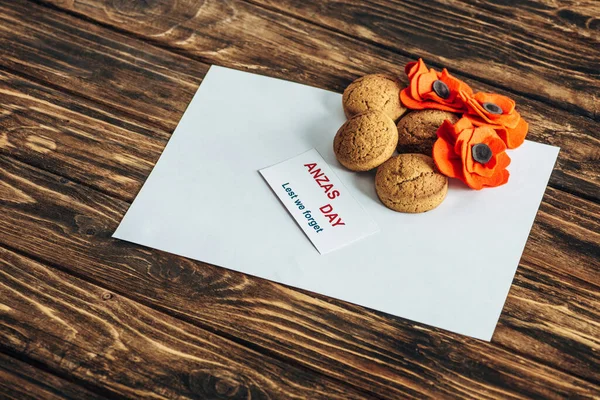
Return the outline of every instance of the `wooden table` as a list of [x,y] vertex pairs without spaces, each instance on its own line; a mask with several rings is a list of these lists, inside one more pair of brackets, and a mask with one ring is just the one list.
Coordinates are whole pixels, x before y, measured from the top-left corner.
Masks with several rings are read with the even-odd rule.
[[[109,399],[132,398],[267,399],[537,398],[600,398],[600,1],[523,0],[514,8],[509,1],[337,0],[0,0],[0,398],[36,398]],[[491,344],[310,293],[110,238],[158,158],[211,63],[294,81],[341,92],[350,81],[366,73],[385,72],[402,75],[404,63],[422,56],[433,68],[448,67],[477,90],[494,91],[514,98],[531,127],[528,138],[562,148]]]

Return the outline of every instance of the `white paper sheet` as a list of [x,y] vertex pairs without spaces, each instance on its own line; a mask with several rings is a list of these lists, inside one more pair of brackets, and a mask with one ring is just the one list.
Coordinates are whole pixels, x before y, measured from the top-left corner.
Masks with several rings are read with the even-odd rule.
[[[374,190],[374,173],[356,173],[346,170],[338,164],[332,150],[332,138],[345,120],[339,94],[289,82],[213,66],[194,97],[156,166],[115,233],[115,237],[326,295],[448,330],[486,340],[491,339],[558,153],[558,148],[527,141],[517,150],[511,151],[510,182],[503,187],[474,191],[452,180],[446,200],[435,210],[421,214],[396,213],[381,205]],[[313,147],[317,149],[351,193],[378,225],[381,231],[340,249],[321,256],[262,179],[258,170],[296,155]]]

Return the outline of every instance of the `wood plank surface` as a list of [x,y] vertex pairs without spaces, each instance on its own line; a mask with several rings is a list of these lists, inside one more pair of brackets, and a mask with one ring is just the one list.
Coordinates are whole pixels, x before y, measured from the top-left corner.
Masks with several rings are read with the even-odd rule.
[[[217,2],[209,0],[135,2],[115,0],[0,1],[0,243],[12,249],[0,248],[0,349],[45,367],[40,373],[72,376],[78,383],[108,390],[109,397],[320,398],[600,398],[600,177],[597,93],[599,84],[593,49],[598,40],[594,3],[560,4],[528,1],[516,20],[482,33],[476,31],[516,12],[506,3],[452,2],[436,0],[422,7],[444,6],[453,11],[447,16],[435,9],[423,20],[404,21],[416,0],[393,4],[398,13],[387,13],[383,0],[368,4],[349,0],[318,3],[262,0]],[[211,62],[339,91],[355,77],[376,71],[397,73],[405,62],[424,52],[434,65],[456,66],[476,89],[498,91],[513,97],[532,126],[530,139],[560,146],[562,150],[491,344],[471,339],[314,294],[109,238],[161,152]],[[434,20],[454,23],[460,11],[469,14],[461,31],[440,33],[422,24]],[[517,38],[493,52],[484,47],[496,33],[505,36],[513,29]],[[567,65],[576,56],[542,42],[564,46],[570,39],[583,49],[579,65]],[[528,48],[540,52],[536,58],[514,52],[528,33],[533,35]],[[452,43],[450,54],[438,50],[432,37],[465,38]],[[543,94],[534,93],[533,75],[544,87]],[[22,378],[35,385],[35,368]],[[561,28],[568,38],[550,39]],[[507,60],[514,61],[507,70],[497,70]],[[113,296],[104,302],[98,296],[108,292]],[[578,116],[554,106],[584,114]]]
[[[186,104],[190,101],[209,66],[150,46],[139,46],[142,42],[113,34],[103,35],[106,30],[26,1],[1,0],[0,5],[0,33],[2,66],[20,74],[26,74],[49,86],[75,92],[81,97],[94,100],[100,107],[113,107],[146,125],[145,133],[152,133],[148,127],[171,130],[181,117],[181,104]],[[174,97],[180,99],[181,103],[173,103]],[[134,126],[123,126],[130,129]]]
[[[0,72],[0,95],[7,113],[1,121],[4,131],[1,135],[0,151],[34,165],[128,201],[133,199],[157,160],[171,133],[135,119],[123,111],[103,107],[91,101],[63,93],[57,89],[50,88],[7,72]],[[597,166],[594,162],[577,162],[583,158],[593,158],[600,140],[565,130],[563,126],[546,124],[542,129],[534,128],[532,135],[549,144],[560,145],[562,149],[557,166],[550,180],[550,186],[562,189],[577,186],[576,192],[584,191],[591,200],[600,199],[600,193],[596,190],[595,181],[600,179],[596,174]],[[574,177],[578,175],[591,177],[589,181]],[[185,105],[178,103],[184,113]]]
[[[52,169],[69,178],[82,179],[86,173],[93,172],[92,176],[99,171],[95,188],[112,187],[118,188],[121,184],[122,189],[115,189],[111,192],[119,191],[120,196],[131,200],[137,191],[133,181],[123,186],[119,174],[115,180],[101,178],[111,176],[111,171],[118,170],[114,165],[114,161],[104,161],[106,155],[115,151],[120,159],[130,162],[122,165],[122,170],[131,170],[138,179],[148,173],[153,162],[159,155],[152,143],[142,143],[139,152],[129,152],[128,146],[118,147],[121,137],[127,138],[123,143],[133,142],[135,137],[121,129],[114,135],[110,134],[112,128],[93,119],[85,118],[78,113],[87,114],[92,105],[84,102],[79,108],[70,113],[62,108],[73,108],[78,99],[69,100],[57,93],[39,88],[34,84],[20,82],[17,78],[11,77],[6,85],[10,88],[23,88],[27,93],[26,100],[35,104],[31,109],[35,112],[33,117],[24,117],[33,113],[27,110],[27,103],[18,102],[23,96],[17,92],[10,96],[15,99],[15,110],[21,110],[18,118],[31,118],[32,123],[25,126],[35,126],[40,128],[36,135],[32,135],[30,130],[23,130],[21,135],[11,135],[11,140],[6,140],[11,154],[26,158],[35,165]],[[39,154],[26,150],[19,152],[19,149],[24,149],[29,141],[43,141],[49,137],[56,141],[59,151],[50,151],[43,154]],[[56,115],[67,115],[67,119],[74,129],[69,128],[66,136],[50,130],[44,131],[48,127],[60,125],[64,126],[64,122],[51,119]],[[582,265],[592,266],[586,271],[580,272],[580,268],[575,268],[572,273],[583,274],[584,279],[594,276],[593,259],[591,264],[588,259],[583,261]],[[91,156],[77,156],[77,150],[84,147],[89,154],[96,155],[103,162],[95,163],[106,168],[99,168],[89,161]],[[124,116],[117,118],[130,129],[135,128],[135,121],[129,123],[127,119],[138,118],[128,113]],[[32,100],[34,95],[43,99],[51,98],[62,107],[56,107]],[[72,141],[73,132],[77,132],[81,138],[97,136],[96,140],[89,142]],[[4,121],[15,127],[23,125],[22,120],[13,121],[7,117]],[[555,236],[547,235],[549,239],[542,243],[547,247],[552,247]],[[543,262],[552,265],[554,258],[546,257]],[[572,360],[569,364],[578,364],[577,357],[568,356]],[[99,114],[97,118],[105,120],[108,118],[103,114]],[[63,156],[63,150],[72,153],[69,157]],[[62,163],[54,161],[58,158],[65,157]],[[83,171],[79,178],[73,172]],[[571,204],[568,199],[561,204]],[[109,132],[98,136],[97,132]],[[514,338],[508,337],[506,341],[510,342]],[[137,180],[138,189],[142,181]],[[561,359],[557,365],[565,364]],[[568,345],[566,353],[570,353]],[[144,73],[138,73],[142,78]],[[532,352],[525,348],[525,352]],[[115,114],[120,115],[115,111],[111,111]],[[545,250],[540,252],[545,255]],[[515,339],[514,344],[519,344]],[[164,137],[161,133],[158,137]],[[106,149],[112,150],[107,153]],[[536,334],[531,332],[532,337]]]
[[[598,364],[598,284],[595,272],[594,244],[578,248],[593,233],[580,227],[561,233],[564,237],[553,236],[552,231],[531,234],[547,242],[535,259],[543,259],[543,268],[523,262],[520,269],[527,271],[525,278],[518,278],[514,284],[525,283],[516,296],[509,296],[500,329],[504,332],[490,344],[416,324],[319,296],[303,294],[269,282],[109,238],[129,204],[72,183],[63,183],[60,178],[2,157],[0,163],[4,186],[0,211],[9,217],[0,222],[0,242],[65,269],[88,280],[99,282],[110,290],[230,337],[239,338],[261,349],[387,398],[403,397],[409,390],[430,397],[451,395],[459,390],[471,396],[547,396],[553,393],[577,393],[584,397],[600,392],[593,366]],[[569,253],[573,260],[568,262],[576,276],[565,273],[555,278],[553,272],[564,260],[549,259],[543,253],[552,245],[572,238],[575,244]],[[541,293],[532,279],[531,275],[539,276]],[[596,384],[588,383],[568,374],[577,374]],[[593,203],[581,201],[581,212]],[[578,269],[579,263],[590,266],[588,271]],[[600,207],[595,206],[589,211],[598,215]],[[566,293],[567,297],[557,299],[557,293]],[[568,202],[577,205],[576,198]]]
[[[215,2],[198,0],[183,2],[172,0],[140,4],[124,0],[43,0],[55,5],[119,28],[194,53],[206,60],[225,57],[230,61],[234,52],[247,57],[255,52],[240,51],[240,47],[256,45],[261,47],[279,44],[269,55],[286,58],[300,43],[286,43],[291,33],[303,34],[313,45],[312,54],[304,53],[304,59],[320,64],[332,58],[331,50],[347,50],[349,58],[354,58],[353,50],[341,41],[319,43],[315,38],[315,23],[346,36],[363,38],[362,48],[374,42],[378,47],[413,58],[422,56],[440,66],[446,66],[488,83],[521,93],[600,120],[598,97],[600,89],[600,61],[597,17],[600,13],[600,5],[595,0],[559,5],[551,2],[523,1],[516,5],[510,2],[496,4],[475,0],[460,2],[441,0],[430,1],[340,0],[332,1],[252,0],[244,4],[240,1]],[[277,10],[276,16],[250,4],[257,3]],[[310,24],[301,24],[283,15],[302,18]],[[249,38],[247,43],[239,44],[239,38]],[[257,69],[265,63],[255,63]]]
[[[206,70],[206,65],[107,30],[31,3],[22,6],[3,0],[0,4],[0,40],[7,44],[0,54],[0,65],[36,80],[47,79],[65,89],[126,115],[145,126],[143,133],[151,132],[153,128],[168,132],[174,129]],[[248,4],[232,2],[228,6],[236,5],[235,18],[226,19],[209,30],[216,37],[206,44],[207,36],[190,33],[193,40],[163,42],[174,47],[184,45],[184,50],[192,54],[202,53],[202,47],[217,46],[212,40],[221,40],[234,46],[227,53],[211,52],[203,57],[223,65],[250,70],[334,90],[342,90],[351,80],[364,73],[397,71],[409,58],[381,50],[372,49],[354,40],[291,19],[285,21],[296,29],[272,28],[280,24],[279,16]],[[561,147],[557,169],[550,182],[552,186],[600,203],[600,140],[597,123],[522,97],[513,96],[531,126],[530,139]],[[246,26],[253,26],[257,32],[266,32],[260,37],[250,37],[246,40],[235,40],[235,35],[246,37]],[[211,3],[200,9],[199,15],[226,11]],[[289,50],[283,57],[276,54],[281,47]],[[479,84],[480,90],[495,90],[487,85]],[[148,35],[149,40],[171,38]],[[89,70],[94,71],[94,79],[88,82]],[[159,101],[151,94],[150,89],[161,96]],[[126,129],[140,130],[130,122]],[[127,53],[132,48],[138,49],[132,56]],[[315,47],[324,49],[315,55]],[[69,54],[64,54],[65,47],[71,49]],[[130,82],[125,89],[122,82]]]
[[109,392],[111,398],[198,399],[272,399],[276,398],[297,399],[371,399],[371,395],[354,390],[342,382],[335,382],[306,370],[282,363],[174,318],[169,317],[97,286],[83,281],[0,247],[0,347],[47,365],[48,369],[72,376],[93,386],[100,386]]
[[[56,376],[41,369],[2,353],[0,353],[0,398],[4,400],[33,400],[37,399],[56,400],[106,400],[108,398],[80,386],[70,381]],[[0,315],[2,315],[3,310],[0,310]],[[0,309],[2,305],[0,301]]]
[[131,202],[158,159],[169,137],[167,132],[143,124],[121,111],[115,113],[95,103],[19,77],[15,75],[0,71],[0,100],[4,113],[0,120],[0,152],[24,161],[31,165],[56,173],[67,179],[93,188],[121,199]]
[[[9,110],[19,110],[17,119],[7,117],[1,122],[7,131],[13,132],[12,127],[25,126],[18,134],[12,134],[0,148],[6,154],[12,155],[33,165],[41,166],[71,180],[81,180],[81,170],[94,179],[85,183],[105,193],[115,192],[130,204],[160,152],[160,143],[141,141],[137,148],[119,145],[135,141],[135,134],[116,129],[105,123],[40,100],[35,100],[34,95],[48,96],[49,94],[15,76],[5,74],[7,87],[0,86],[0,93],[5,94],[4,102]],[[529,242],[535,244],[527,247],[522,261],[536,265],[530,273],[542,266],[548,269],[549,278],[559,287],[561,279],[552,279],[552,274],[561,273],[561,262],[573,266],[566,274],[576,280],[598,284],[597,265],[595,258],[598,254],[598,208],[591,203],[575,198],[554,189],[542,204],[543,215],[538,218]],[[75,99],[69,100],[70,96],[59,93],[52,93],[55,103],[68,105],[76,103]],[[32,148],[37,151],[29,151],[28,146],[50,140],[53,150]],[[70,121],[60,130],[50,130],[61,122],[54,115],[60,115]],[[564,353],[575,367],[579,362],[569,354],[570,350],[565,348]],[[118,174],[119,170],[129,170],[128,176]],[[535,296],[535,287],[529,287],[533,290],[527,297]],[[82,140],[95,136],[95,140],[87,142]],[[536,354],[526,349],[519,349],[525,353]],[[27,90],[27,95],[20,93],[20,89]],[[90,162],[90,154],[96,155]],[[25,97],[29,105],[23,103]],[[524,303],[523,310],[529,307]]]
[[[410,0],[397,1],[377,0],[298,1],[290,0],[250,0],[248,1],[328,28],[412,57],[423,57],[433,65],[441,67],[448,66],[484,82],[504,88],[595,119],[600,121],[600,25],[597,20],[600,15],[600,2],[595,0],[579,1],[547,1],[529,0],[494,2],[478,0],[457,1],[439,0],[426,1]],[[79,3],[89,0],[77,0],[72,5],[76,10]]]

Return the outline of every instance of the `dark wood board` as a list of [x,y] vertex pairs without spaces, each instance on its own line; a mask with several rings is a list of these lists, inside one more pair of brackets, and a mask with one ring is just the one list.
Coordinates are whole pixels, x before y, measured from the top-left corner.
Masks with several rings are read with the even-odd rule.
[[[501,87],[595,119],[600,121],[600,105],[598,97],[600,90],[600,3],[594,0],[553,2],[524,0],[499,2],[476,0],[458,1],[436,0],[424,2],[419,0],[388,1],[384,0],[340,0],[323,2],[284,0],[250,0],[248,1],[364,41],[412,57],[422,57],[432,65],[454,69],[491,85]],[[89,0],[76,0],[72,6],[76,11],[79,3]]]
[[[34,102],[33,96],[45,97],[49,94],[20,78],[4,74],[12,89],[5,88],[4,93],[13,93],[5,98],[9,109],[20,110],[14,113],[19,119],[6,118],[3,122],[7,130],[13,131],[12,127],[36,125],[36,130],[25,129],[22,133],[12,135],[5,145],[6,153],[53,171],[70,180],[81,180],[81,170],[94,180],[83,182],[96,188],[115,188],[105,192],[117,192],[130,203],[160,152],[160,144],[145,141],[136,148],[121,145],[134,141],[136,136],[125,131],[116,129],[105,123],[39,100]],[[594,267],[594,252],[599,251],[594,245],[598,231],[597,206],[574,198],[562,192],[553,190],[551,196],[546,196],[542,209],[548,215],[540,216],[529,241],[537,244],[530,253],[527,246],[525,261],[548,267],[554,273],[560,272],[558,260],[578,266],[567,272],[575,279],[598,283]],[[48,152],[44,148],[29,152],[18,150],[43,141],[51,136],[56,149]],[[57,103],[68,106],[74,102],[67,95],[50,92]],[[63,123],[55,119],[55,115],[65,116],[69,122],[63,125],[63,129],[53,131],[48,128]],[[28,101],[35,105],[28,109],[20,102],[26,96],[15,91],[20,88],[27,91]],[[115,159],[126,160],[126,164],[117,169],[112,165]],[[118,174],[126,165],[130,175]],[[97,162],[91,163],[89,154],[93,154]],[[117,216],[113,222],[114,228],[121,216]],[[85,142],[86,138],[95,137],[95,141]],[[564,254],[571,254],[571,258],[565,259]],[[582,228],[577,234],[574,226]],[[94,132],[104,132],[100,137]],[[579,246],[582,250],[572,251]],[[559,285],[560,279],[553,283]],[[542,223],[543,229],[537,228]]]
[[[1,38],[6,44],[0,64],[16,73],[25,74],[34,80],[47,79],[64,89],[126,113],[142,123],[170,132],[176,125],[206,69],[206,65],[80,21],[71,21],[71,17],[30,4],[19,7],[4,0],[0,4],[0,21],[6,28],[0,31]],[[353,79],[362,74],[381,71],[397,73],[410,58],[387,51],[369,47],[355,40],[288,18],[285,22],[293,26],[279,27],[280,16],[240,1],[236,6],[236,17],[211,27],[209,36],[191,32],[193,40],[174,39],[164,44],[193,55],[203,54],[202,59],[230,67],[243,69],[334,90],[340,91]],[[590,119],[558,110],[543,103],[518,96],[510,95],[517,101],[524,116],[531,124],[530,139],[562,147],[558,163],[559,171],[551,178],[564,180],[550,182],[556,187],[600,203],[600,163],[597,149],[600,145],[597,123]],[[255,26],[263,35],[252,36],[243,41],[235,42],[235,37],[247,34],[246,26]],[[204,54],[202,48],[219,45],[233,45],[228,51]],[[213,2],[202,8],[201,15],[222,12]],[[477,89],[491,91],[497,89],[475,81]],[[134,56],[124,56],[131,48],[138,48]],[[148,39],[170,39],[148,34]],[[96,51],[91,43],[102,42]],[[94,79],[89,80],[90,70],[94,71]],[[126,88],[120,82],[130,82]],[[279,56],[282,48],[288,51]],[[20,59],[13,54],[24,54]],[[315,53],[315,47],[323,50]],[[72,50],[65,54],[65,48]]]
[[[19,74],[25,74],[33,80],[49,80],[64,90],[72,92],[130,116],[145,126],[144,133],[151,133],[153,125],[157,130],[170,132],[176,125],[207,68],[205,64],[194,61],[81,21],[72,21],[70,17],[28,3],[20,7],[5,0],[0,2],[0,20],[5,29],[0,30],[1,38],[7,44],[0,60],[0,64]],[[278,36],[279,43],[270,38],[252,37],[252,41],[239,43],[245,47],[236,50],[236,61],[232,62],[233,55],[223,58],[217,52],[210,61],[255,72],[255,63],[263,63],[258,72],[339,91],[357,75],[357,65],[366,73],[377,71],[393,71],[411,59],[376,49],[371,49],[355,41],[291,20],[300,32],[287,30],[283,33],[291,37]],[[540,102],[514,96],[531,126],[530,139],[562,147],[558,162],[558,168],[551,181],[553,186],[600,203],[600,164],[598,124],[589,119],[557,110]],[[214,27],[209,31],[220,40],[229,41],[227,35],[242,34],[247,31],[237,25],[255,25],[274,26],[266,21],[257,21],[245,3],[241,3],[237,19],[223,27],[223,35]],[[314,47],[329,46],[335,44],[317,63],[306,60],[305,54],[310,53]],[[284,57],[271,57],[278,47],[287,48],[293,43],[297,49]],[[192,40],[185,50],[191,52],[198,51],[198,43]],[[480,90],[495,90],[484,84],[478,84]],[[336,74],[319,74],[325,67]],[[271,12],[262,18],[278,19]],[[138,50],[131,55],[127,54],[132,47]],[[312,29],[310,37],[301,32]],[[90,70],[94,71],[92,80],[88,79]],[[125,88],[120,82],[132,83]],[[65,55],[64,48],[72,49]],[[96,48],[91,44],[101,42]],[[14,54],[24,54],[20,59]]]
[[[353,58],[352,46],[346,47],[341,40],[320,43],[315,33],[320,25],[338,34],[328,36],[358,38],[366,46],[373,45],[383,53],[390,52],[413,58],[422,57],[485,82],[574,111],[598,120],[600,116],[598,99],[600,71],[600,25],[597,19],[600,14],[600,5],[594,0],[555,3],[547,1],[488,2],[477,0],[455,2],[440,0],[429,1],[349,0],[323,1],[259,0],[216,2],[196,0],[184,3],[173,0],[147,3],[143,6],[127,0],[42,0],[54,5],[119,28],[198,55],[206,60],[231,56],[247,46],[269,47],[278,45],[271,54],[285,58],[298,49],[299,42],[285,43],[292,31],[313,45],[311,55],[304,53],[303,59],[312,59],[316,64]],[[344,57],[332,57],[339,50],[349,51]],[[246,43],[235,43],[240,36],[251,40]],[[241,51],[245,57],[254,53]],[[357,64],[369,67],[356,59]],[[397,66],[400,71],[403,63]]]
[[[34,366],[28,363],[12,357],[0,352],[0,397],[4,400],[32,400],[36,399],[59,400],[106,400],[110,398],[73,383],[71,378],[61,378],[51,373],[44,371],[43,366],[38,363]],[[0,314],[7,311],[7,306],[2,303]]]
[[4,348],[45,364],[49,370],[68,375],[91,386],[100,386],[112,398],[124,396],[130,398],[207,398],[262,399],[307,397],[313,399],[367,399],[372,397],[345,384],[297,367],[287,365],[174,318],[170,317],[99,287],[52,269],[0,246],[0,296],[1,300],[0,349]]
[[[8,296],[0,295],[0,349],[30,371],[20,375],[6,368],[11,384],[0,387],[0,398],[21,382],[39,388],[41,376],[49,376],[48,394],[70,396],[69,390],[91,390],[110,398],[165,397],[204,398],[209,388],[214,398],[277,398],[534,398],[599,397],[600,303],[600,162],[596,96],[598,83],[593,49],[598,40],[594,3],[524,1],[517,16],[507,2],[490,4],[471,0],[459,3],[432,1],[453,11],[447,16],[435,9],[426,18],[455,23],[459,12],[467,13],[465,24],[454,32],[442,31],[438,37],[465,37],[440,51],[431,28],[411,33],[423,20],[406,21],[404,14],[417,6],[417,2],[333,2],[169,0],[136,2],[116,0],[0,1],[0,246],[0,284]],[[378,71],[396,73],[418,54],[435,66],[449,66],[476,89],[499,92],[513,97],[532,126],[530,139],[560,146],[562,150],[491,344],[457,335],[321,296],[109,238],[154,164],[210,64],[214,63],[339,91],[358,75]],[[88,333],[95,326],[81,310],[94,312],[98,320],[128,334],[138,353],[150,352],[150,364],[139,369],[125,353],[116,360],[87,360],[85,352],[107,343],[101,332]],[[190,353],[198,364],[234,359],[235,370],[211,370],[202,376],[202,387],[186,384]],[[163,366],[160,349],[140,347],[140,310],[152,316],[152,329],[143,330],[148,339],[179,351]],[[91,335],[64,339],[66,330],[42,309]],[[507,36],[513,30],[516,38],[490,52],[485,46],[493,35]],[[514,52],[528,34],[539,57]],[[581,51],[580,64],[570,66],[566,43],[574,43]],[[18,321],[4,318],[7,308],[26,311]],[[534,93],[531,76],[535,73],[547,92]],[[195,343],[213,343],[215,351],[196,353]],[[484,32],[480,29],[504,18],[507,23]],[[178,347],[184,334],[198,340]],[[111,301],[98,301],[97,293],[112,294]],[[506,71],[493,69],[511,60]],[[68,382],[64,395],[55,389]],[[105,306],[117,303],[118,312]]]
[[[592,381],[598,381],[592,366],[597,364],[598,329],[592,322],[598,319],[597,278],[592,270],[577,270],[577,276],[553,276],[551,259],[555,259],[555,254],[545,254],[553,243],[582,243],[589,239],[560,239],[550,232],[532,233],[545,243],[533,261],[546,258],[541,267],[520,265],[543,283],[533,285],[534,292],[527,290],[531,284],[530,277],[522,278],[521,296],[510,296],[506,307],[518,318],[514,321],[506,311],[499,329],[513,341],[489,344],[372,312],[364,309],[297,292],[262,280],[155,251],[110,238],[128,204],[9,159],[0,159],[3,181],[9,184],[4,194],[13,199],[1,211],[9,218],[0,224],[1,242],[28,254],[35,254],[50,263],[91,281],[99,282],[116,293],[130,297],[193,323],[252,344],[272,353],[388,398],[400,396],[410,388],[431,397],[452,393],[454,384],[443,385],[440,381],[457,376],[464,391],[475,394],[486,388],[493,393],[506,391],[508,387],[534,395],[541,395],[579,388],[589,395],[598,388],[561,372],[563,368]],[[578,263],[590,265],[595,261],[589,245],[576,252],[571,248],[573,270]],[[540,378],[540,369],[547,371],[543,386],[530,386],[528,381]],[[570,199],[571,207],[583,203],[577,211],[584,211],[591,203]],[[561,302],[552,294],[559,289],[568,296]],[[567,234],[588,237],[591,232],[572,230]],[[36,225],[42,232],[27,235]],[[496,370],[502,370],[506,380],[497,377]],[[518,384],[529,368],[533,373]],[[590,211],[596,214],[600,209],[595,205]],[[542,364],[555,364],[557,369],[547,367]],[[434,388],[426,382],[437,382]],[[560,387],[571,381],[568,388]]]

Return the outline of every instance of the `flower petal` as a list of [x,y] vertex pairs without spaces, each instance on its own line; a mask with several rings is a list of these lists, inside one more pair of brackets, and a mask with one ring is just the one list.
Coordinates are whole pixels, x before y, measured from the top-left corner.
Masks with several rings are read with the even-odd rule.
[[474,128],[469,128],[461,130],[456,130],[455,134],[456,136],[456,142],[454,148],[456,153],[459,154],[464,163],[465,159],[466,161],[465,154],[465,150],[464,146],[468,145],[474,132]]
[[493,93],[488,93],[478,92],[473,97],[481,104],[488,102],[493,103],[500,107],[503,111],[503,114],[509,114],[513,112],[515,107],[515,102],[511,99],[505,96]]
[[514,149],[518,147],[523,143],[528,132],[528,124],[525,120],[521,118],[515,128],[511,129],[507,129],[506,137],[505,142],[509,149]]
[[408,62],[405,66],[405,73],[409,78],[409,79],[413,77],[416,72],[418,68],[418,62],[412,61],[413,62]]
[[500,153],[497,157],[497,169],[501,170],[504,169],[510,165],[511,161],[511,160],[507,153],[503,152],[504,153]]
[[432,155],[435,163],[439,171],[446,176],[456,178],[462,179],[462,164],[460,158],[454,153],[453,146],[440,137],[434,143]]
[[435,81],[438,80],[437,75],[432,68],[429,72],[422,74],[417,77],[417,88],[418,92],[421,97],[426,98],[424,95],[427,94],[432,93],[432,86]]
[[474,174],[465,173],[464,178],[464,182],[471,188],[476,190],[480,190],[484,187],[482,181],[487,179]]
[[496,130],[491,126],[483,126],[479,129],[487,129],[491,131],[489,135],[485,139],[482,143],[484,143],[488,145],[492,151],[493,154],[498,154],[505,151],[507,147],[502,139],[498,135]]
[[454,125],[455,132],[459,132],[465,129],[470,129],[474,128],[474,126],[471,121],[467,118],[462,117],[462,118],[457,121]]
[[422,58],[419,58],[418,61],[414,62],[409,62],[405,67],[405,72],[407,75],[409,79],[411,79],[416,75],[424,73],[426,73],[428,70]]
[[494,128],[497,134],[504,143],[507,143],[508,139],[508,130],[503,127],[500,126],[488,125]]
[[489,114],[488,116],[491,121],[496,124],[501,125],[507,128],[515,128],[521,118],[519,112],[514,111],[510,114],[503,114],[499,115]]
[[429,109],[434,109],[452,112],[455,113],[460,113],[464,112],[464,109],[461,104],[460,106],[455,106],[443,104],[433,101],[426,101],[422,103],[424,103],[424,107],[422,108]]
[[400,93],[400,98],[401,102],[406,108],[413,109],[424,109],[425,105],[421,102],[413,99],[410,94],[410,88],[404,88]]
[[[463,143],[464,149],[464,163],[466,172],[479,175],[478,168],[480,171],[483,167],[483,165],[475,161],[472,154],[472,149],[474,145],[479,141],[473,138],[475,135],[475,133],[469,142]],[[476,128],[473,132],[477,132]]]
[[463,163],[463,170],[465,175],[473,173],[473,163],[474,163],[471,152],[472,143],[472,138],[475,133],[475,129],[466,129],[461,131],[458,137],[457,142],[455,146],[455,152],[459,154],[461,159]]
[[499,171],[491,177],[487,178],[482,178],[479,180],[480,184],[484,187],[495,187],[500,186],[508,182],[509,176],[509,171],[505,169]]
[[451,91],[455,91],[457,94],[460,89],[460,81],[449,74],[448,70],[444,67],[439,75],[439,79],[446,83]]
[[437,130],[436,133],[438,137],[443,139],[451,145],[454,146],[456,141],[457,135],[456,125],[454,125],[448,120],[444,120],[444,121]]
[[473,98],[468,98],[466,105],[470,112],[466,114],[474,114],[484,121],[489,124],[496,124],[496,122],[492,119],[490,117],[491,114],[488,113],[478,101]]
[[423,100],[420,95],[419,93],[418,86],[419,75],[417,75],[411,80],[409,85],[408,87],[410,90],[410,95],[413,99],[417,101],[421,101]]
[[[461,90],[469,95],[473,92],[468,85],[452,76],[445,69],[441,73],[437,72],[433,69],[428,69],[421,58],[416,62],[410,62],[405,67],[405,71],[410,79],[408,90],[400,97],[404,99],[403,103],[407,108],[414,109],[435,109],[459,113],[467,111],[463,100],[458,94]],[[442,80],[448,87],[450,91],[450,95],[446,100],[439,97],[432,87],[433,83],[437,80]],[[421,105],[417,106],[415,102],[426,103]],[[407,97],[414,101],[407,100]]]

